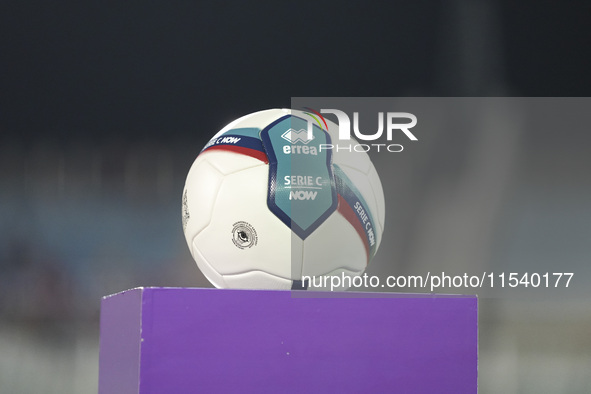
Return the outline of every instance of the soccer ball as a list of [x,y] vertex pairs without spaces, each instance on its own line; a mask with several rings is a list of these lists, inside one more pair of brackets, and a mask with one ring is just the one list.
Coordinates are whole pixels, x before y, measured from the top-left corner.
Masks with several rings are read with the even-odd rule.
[[382,186],[377,173],[367,154],[361,150],[354,139],[339,140],[338,126],[317,114],[287,109],[272,109],[246,115],[232,122],[221,130],[207,143],[190,168],[182,195],[182,218],[184,234],[192,255],[200,269],[213,285],[220,288],[295,289],[324,289],[335,286],[326,279],[335,276],[346,279],[336,287],[344,289],[350,286],[350,280],[362,274],[378,249],[384,228],[385,206]]

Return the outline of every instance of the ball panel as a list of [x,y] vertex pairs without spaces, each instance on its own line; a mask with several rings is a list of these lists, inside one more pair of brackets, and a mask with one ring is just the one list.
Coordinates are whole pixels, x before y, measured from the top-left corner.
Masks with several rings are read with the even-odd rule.
[[199,155],[223,175],[228,175],[251,168],[261,166],[267,166],[267,164],[257,159],[250,156],[244,155],[238,153],[220,150],[204,151],[203,153]]
[[227,288],[228,286],[223,276],[216,272],[213,268],[207,261],[195,243],[191,243],[191,252],[195,261],[196,261],[198,267],[207,279],[217,288]]
[[[291,278],[290,252],[292,245],[291,230],[269,211],[267,204],[267,186],[268,168],[263,165],[225,176],[220,187],[217,200],[213,209],[211,224],[197,235],[195,244],[216,271],[223,275],[236,274],[258,269],[280,277]],[[239,244],[240,228],[245,232],[245,236],[252,243]]]
[[363,241],[350,223],[337,211],[332,214],[318,229],[307,238],[304,243],[302,275],[308,275],[313,276],[324,275],[337,269],[346,269],[353,272],[359,272],[365,269],[367,262],[367,254]]
[[190,169],[183,194],[185,200],[183,209],[186,210],[187,219],[184,231],[188,243],[190,246],[194,237],[210,223],[211,216],[218,192],[224,176],[212,166],[208,161],[203,158],[198,157]]
[[259,270],[232,275],[224,275],[224,279],[229,288],[250,289],[259,289],[282,290],[290,290],[293,282],[289,279],[282,278]]
[[281,117],[290,113],[290,110],[286,109],[270,109],[249,114],[239,118],[230,123],[220,130],[213,138],[217,138],[229,130],[236,128],[256,127],[261,129]]
[[[365,174],[369,172],[370,168],[374,166],[373,165],[370,160],[368,155],[364,152],[357,152],[353,150],[351,152],[341,149],[333,149],[333,163],[338,165],[343,168],[346,167],[353,168]],[[351,143],[339,141],[338,144],[340,146],[347,146],[352,145],[357,143],[353,139]]]

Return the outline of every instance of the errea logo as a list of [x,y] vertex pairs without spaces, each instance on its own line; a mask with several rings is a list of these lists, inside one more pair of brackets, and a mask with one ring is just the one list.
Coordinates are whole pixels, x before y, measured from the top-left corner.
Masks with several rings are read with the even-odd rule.
[[300,142],[307,145],[311,141],[315,138],[311,133],[309,134],[307,130],[302,129],[297,131],[291,128],[284,133],[283,133],[281,137],[292,144],[296,144],[296,143]]
[[[314,155],[318,155],[318,150],[317,146],[311,145],[307,145],[315,138],[313,135],[309,135],[307,130],[302,129],[298,131],[291,128],[281,135],[282,138],[290,143],[283,146],[283,153],[288,155],[295,154]],[[312,138],[307,138],[310,136]]]

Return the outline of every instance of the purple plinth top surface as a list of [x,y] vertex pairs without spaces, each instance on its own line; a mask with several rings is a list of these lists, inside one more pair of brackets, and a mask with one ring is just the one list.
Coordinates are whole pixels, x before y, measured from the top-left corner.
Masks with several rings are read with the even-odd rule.
[[416,393],[476,393],[478,357],[477,298],[473,296],[414,295],[387,293],[319,293],[280,291],[203,289],[192,288],[138,288],[106,297],[102,300],[99,375],[99,394],[154,393]]

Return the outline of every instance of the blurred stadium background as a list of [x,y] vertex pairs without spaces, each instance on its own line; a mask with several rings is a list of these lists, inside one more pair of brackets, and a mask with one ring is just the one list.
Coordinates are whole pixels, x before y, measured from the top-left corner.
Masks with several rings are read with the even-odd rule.
[[[0,366],[0,393],[96,393],[98,370],[98,316],[101,296],[136,286],[209,286],[194,264],[185,245],[180,222],[180,194],[188,168],[208,138],[235,117],[264,108],[289,107],[291,96],[586,96],[591,92],[590,5],[585,2],[497,2],[480,0],[418,1],[373,8],[362,2],[276,4],[157,2],[46,2],[36,1],[0,1]],[[519,136],[489,128],[463,141],[447,141],[454,157],[444,158],[439,150],[427,146],[401,168],[391,172],[376,163],[383,182],[396,194],[402,209],[387,217],[396,241],[381,248],[371,273],[413,274],[437,260],[447,270],[483,272],[493,267],[514,271],[575,269],[575,291],[514,293],[480,298],[480,393],[591,393],[591,315],[590,311],[591,195],[588,123],[540,135],[535,122],[519,127]],[[451,221],[458,223],[450,229],[440,225]]]

